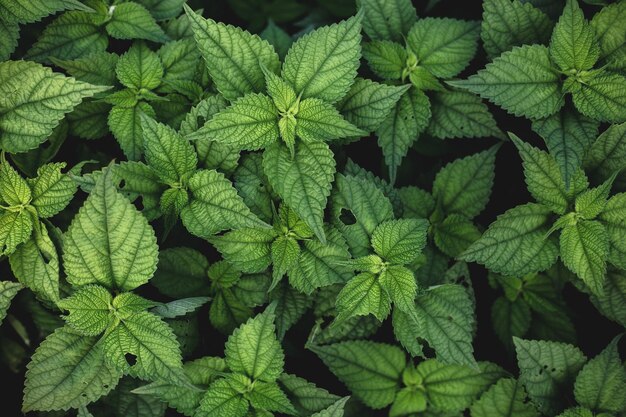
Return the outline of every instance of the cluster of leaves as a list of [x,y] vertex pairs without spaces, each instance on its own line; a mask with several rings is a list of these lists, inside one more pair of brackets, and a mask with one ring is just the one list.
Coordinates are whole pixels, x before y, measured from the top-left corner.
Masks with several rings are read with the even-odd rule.
[[[183,0],[0,0],[0,255],[11,271],[0,285],[0,357],[13,372],[25,372],[22,411],[48,415],[238,417],[282,415],[332,417],[357,415],[422,416],[620,417],[626,413],[626,371],[619,353],[619,334],[591,360],[576,345],[576,325],[563,293],[569,285],[584,295],[606,319],[626,328],[626,149],[626,0],[581,8],[577,1],[483,0],[483,21],[428,16],[438,0],[419,13],[410,0],[298,1],[230,0],[235,14],[249,22],[249,31],[208,18]],[[518,150],[530,202],[510,208],[488,225],[484,220],[494,187],[497,153],[504,147]],[[517,359],[517,370],[474,358],[474,343],[479,325],[475,306],[490,296],[473,290],[480,278],[493,287],[492,324],[499,350]],[[319,359],[350,393],[342,398],[316,385],[334,384],[327,377],[311,382],[290,372],[290,362]],[[353,161],[373,159],[351,152],[374,135],[383,157],[371,172]],[[480,152],[449,156],[462,138],[479,138]],[[500,118],[530,129],[503,133]],[[412,169],[424,155],[432,163]],[[546,150],[536,147],[534,135],[544,140]],[[41,340],[33,352],[31,338]]]

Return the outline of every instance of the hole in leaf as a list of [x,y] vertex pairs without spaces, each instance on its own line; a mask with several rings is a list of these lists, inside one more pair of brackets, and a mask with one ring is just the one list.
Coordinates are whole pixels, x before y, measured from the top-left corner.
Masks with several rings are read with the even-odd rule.
[[130,365],[128,366],[133,366],[136,364],[137,356],[131,353],[126,353],[125,356],[124,354],[126,362]]
[[119,189],[123,189],[124,188],[126,184],[125,180],[122,179],[119,184],[118,187]]
[[339,216],[339,220],[345,225],[351,225],[356,223],[356,218],[352,212],[350,210],[346,209],[342,209]]

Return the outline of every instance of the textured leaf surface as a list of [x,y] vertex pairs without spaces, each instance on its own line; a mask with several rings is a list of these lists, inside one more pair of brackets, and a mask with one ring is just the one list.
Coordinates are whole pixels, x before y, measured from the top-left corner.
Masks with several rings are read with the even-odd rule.
[[609,247],[609,243],[606,229],[601,223],[594,221],[580,220],[576,224],[566,226],[561,233],[560,241],[561,251],[561,259],[566,266],[580,277],[589,287],[593,293],[601,293],[606,273],[606,259],[608,255]]
[[573,69],[578,71],[591,69],[599,57],[600,49],[596,40],[594,30],[585,19],[577,0],[567,0],[564,10],[555,27],[550,42],[550,55],[552,59],[564,72]]
[[547,47],[539,45],[516,47],[495,59],[482,70],[465,80],[448,82],[455,86],[467,89],[503,108],[512,114],[529,118],[541,118],[554,114],[563,104],[561,96],[558,73],[552,68]]
[[12,300],[17,294],[22,287],[22,285],[16,282],[6,281],[0,281],[0,325],[6,316]]
[[77,286],[95,283],[111,288],[131,290],[145,283],[152,277],[157,265],[158,249],[153,229],[142,214],[132,205],[128,199],[117,192],[112,182],[112,169],[108,168],[99,179],[91,193],[73,220],[64,238],[64,266],[70,283]]
[[4,20],[11,22],[28,23],[38,21],[42,18],[49,15],[62,10],[76,10],[91,11],[91,9],[80,2],[76,0],[16,0],[12,1],[3,1],[0,5],[0,16]]
[[357,4],[363,12],[363,31],[373,40],[392,40],[397,42],[401,42],[410,29],[417,20],[417,14],[414,6],[410,0],[395,0],[391,1],[381,0],[359,0]]
[[340,323],[351,317],[373,315],[380,321],[384,320],[390,312],[391,305],[391,301],[387,291],[383,288],[376,275],[368,272],[364,272],[351,279],[344,287],[337,296],[336,304],[338,312],[336,321]]
[[533,405],[527,402],[527,396],[523,386],[516,380],[507,378],[500,380],[481,396],[480,399],[473,404],[470,409],[472,417],[537,417],[540,415]]
[[342,116],[335,107],[319,99],[313,98],[302,100],[300,104],[298,113],[296,117],[297,122],[295,130],[296,134],[306,142],[319,140],[326,141],[350,137],[361,137],[368,133],[353,125]]
[[62,300],[56,304],[61,308],[69,312],[65,319],[69,326],[78,333],[87,336],[96,336],[103,332],[109,325],[111,312],[110,309],[113,298],[106,288],[96,285],[88,285],[80,288],[69,297]]
[[116,5],[111,15],[111,19],[106,26],[107,32],[113,37],[119,39],[143,39],[155,42],[166,42],[168,38],[146,8],[140,4],[135,2],[129,2]]
[[583,114],[596,120],[614,123],[621,123],[626,121],[626,78],[622,75],[611,73],[604,73],[606,74],[595,75],[585,83],[580,83],[580,90],[576,91],[572,95],[575,107]]
[[401,219],[397,220],[389,220],[377,226],[372,235],[372,247],[377,254],[392,263],[402,265],[410,263],[417,258],[424,247],[426,243],[426,237],[428,226],[428,221],[421,219]]

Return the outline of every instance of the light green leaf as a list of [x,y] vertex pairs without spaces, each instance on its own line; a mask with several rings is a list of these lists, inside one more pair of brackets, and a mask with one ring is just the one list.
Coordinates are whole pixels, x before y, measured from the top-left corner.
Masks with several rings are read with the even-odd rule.
[[559,165],[560,171],[565,183],[566,189],[569,189],[570,183],[577,174],[583,159],[587,151],[598,135],[598,131],[599,123],[582,115],[575,111],[567,111],[563,110],[545,119],[533,121],[532,129],[543,137],[550,153]]
[[357,78],[355,82],[345,96],[338,105],[338,109],[347,121],[362,129],[369,131],[373,131],[377,129],[389,115],[402,95],[409,89],[409,86],[394,86],[378,83],[367,79]]
[[579,71],[591,69],[599,58],[600,49],[593,29],[586,20],[583,13],[578,4],[577,0],[567,0],[564,10],[555,27],[550,42],[550,55],[553,61],[564,71]]
[[37,220],[33,218],[33,213],[26,209],[22,209],[18,211],[2,211],[0,215],[0,255],[9,255],[15,252],[17,248],[29,239],[32,233],[34,227],[33,223]]
[[10,152],[23,152],[37,147],[50,136],[65,114],[69,112],[85,98],[106,90],[109,87],[100,87],[81,82],[54,72],[50,69],[29,61],[9,61],[0,63],[0,148]]
[[516,380],[509,378],[503,378],[495,384],[480,397],[480,399],[473,404],[470,409],[472,417],[539,417],[540,415],[533,405],[527,402],[527,395],[522,385]]
[[135,105],[128,107],[117,105],[112,108],[108,117],[108,124],[109,128],[119,143],[122,150],[129,160],[139,160],[143,152],[143,134],[141,128],[141,114],[145,114],[153,118],[156,116],[154,109],[147,103],[143,102],[139,102]]
[[324,409],[312,415],[311,417],[344,417],[344,408],[346,403],[350,397],[343,397],[331,405]]
[[138,3],[134,2],[128,2],[113,6],[110,21],[106,24],[106,29],[110,36],[117,39],[143,39],[155,42],[159,42],[163,43],[170,40],[145,7]]
[[297,262],[301,252],[300,247],[296,239],[288,236],[279,236],[271,243],[271,251],[273,279],[272,289],[287,271]]
[[158,249],[154,232],[143,215],[132,205],[128,199],[117,192],[112,182],[112,169],[108,167],[100,177],[91,193],[74,218],[64,237],[64,267],[70,283],[77,286],[96,283],[109,288],[131,290],[145,283],[152,277],[157,265]]
[[545,44],[549,40],[553,24],[548,16],[530,2],[524,2],[517,0],[488,0],[483,2],[483,18],[481,30],[481,36],[485,50],[490,58],[494,58],[516,46],[527,44]]
[[334,106],[316,98],[311,98],[301,101],[296,118],[295,133],[303,140],[307,142],[318,141],[327,141],[349,137],[359,137],[367,135],[367,133],[353,125],[343,117]]
[[113,390],[123,374],[113,369],[106,364],[101,346],[96,337],[86,337],[73,332],[68,327],[62,327],[47,337],[36,350],[27,368],[23,404],[23,412],[32,411],[68,410],[79,407],[95,401]]
[[576,196],[575,203],[575,211],[581,218],[591,220],[589,219],[594,219],[605,210],[611,189],[613,185],[616,175],[613,176],[597,187],[588,189]]
[[389,175],[391,184],[395,182],[397,170],[407,153],[409,148],[418,138],[422,131],[427,127],[431,116],[430,103],[428,98],[422,91],[412,88],[401,97],[389,115],[382,123],[376,132],[378,139],[378,144],[382,149],[386,164],[389,168]]
[[11,22],[30,23],[38,21],[44,17],[62,10],[71,10],[94,11],[77,0],[3,0],[0,4],[0,16],[3,20]]
[[273,304],[264,311],[250,319],[232,333],[225,345],[225,352],[226,364],[231,371],[245,374],[252,379],[268,382],[273,382],[279,377],[283,370],[284,360],[284,354],[281,346],[276,337],[274,321],[275,317]]
[[400,309],[405,312],[409,312],[413,308],[415,297],[417,293],[417,283],[413,271],[403,266],[396,265],[392,265],[383,270],[378,277],[379,283],[383,290],[387,292],[392,302]]
[[24,206],[29,204],[32,199],[32,192],[27,181],[21,177],[19,173],[6,161],[4,154],[0,158],[0,199],[10,206]]
[[202,415],[208,417],[221,417],[225,416],[232,417],[243,417],[247,415],[249,406],[248,402],[240,392],[242,383],[239,379],[246,379],[242,375],[232,374],[225,378],[217,380],[210,385],[200,403],[200,405],[196,411],[195,415]]
[[189,141],[204,138],[219,142],[238,150],[256,150],[264,148],[278,141],[280,131],[278,127],[279,113],[271,98],[263,94],[248,94],[236,100],[230,107],[221,111],[214,116],[200,129],[188,136]]
[[520,380],[524,385],[530,398],[542,413],[553,414],[562,408],[565,395],[569,392],[568,385],[572,383],[576,375],[586,362],[586,356],[576,347],[562,343],[555,342],[526,340],[514,338],[517,355],[518,365],[520,369]]
[[0,281],[0,325],[6,316],[12,300],[17,294],[19,290],[23,288],[21,284],[17,282],[7,281]]
[[574,224],[566,226],[561,233],[560,242],[561,254],[561,258],[566,267],[572,271],[586,283],[593,293],[597,294],[601,294],[606,275],[606,261],[609,250],[609,240],[606,228],[599,221],[580,220]]
[[392,40],[398,42],[402,41],[409,30],[417,20],[417,13],[415,8],[410,0],[395,0],[391,1],[379,0],[359,0],[357,4],[360,10],[363,10],[363,31],[373,40]]
[[171,185],[184,183],[190,178],[196,169],[197,161],[197,157],[193,146],[184,138],[168,126],[158,122],[142,113],[141,118],[141,122],[144,141],[145,157],[148,164],[157,174],[163,182]]
[[[96,53],[104,53],[109,43],[108,38],[94,14],[81,11],[71,11],[62,14],[56,18],[46,27],[37,40],[26,53],[25,57],[31,60],[49,64],[56,59],[68,60],[77,59]],[[82,81],[103,85],[111,85],[112,83],[101,84],[75,77]]]
[[[178,385],[186,384],[186,378],[183,372],[181,358],[180,348],[172,329],[156,315],[144,311],[129,315],[121,320],[117,326],[107,332],[101,341],[107,363],[119,370],[141,379],[153,380],[164,379]],[[134,359],[129,362],[130,358]]]
[[427,133],[440,139],[474,137],[504,137],[487,107],[477,95],[463,91],[443,91],[441,92],[434,92],[431,98],[431,107],[432,117],[427,129]]
[[96,285],[87,285],[80,288],[69,297],[61,300],[56,304],[63,310],[69,311],[69,315],[64,317],[69,326],[76,332],[85,336],[96,336],[102,333],[109,325],[112,320],[112,314],[111,305],[113,298],[106,288]]
[[194,235],[205,238],[223,230],[245,227],[268,227],[265,223],[258,219],[245,204],[230,181],[221,173],[214,170],[199,170],[188,181],[189,192],[191,193],[191,202],[182,211],[181,218],[186,228]]
[[[152,51],[143,43],[136,43],[124,54],[120,57],[116,66],[116,73],[118,78],[123,85],[130,88],[152,90],[159,86],[164,73],[164,69],[158,55]],[[134,3],[124,3],[128,5]]]
[[404,387],[397,393],[396,398],[389,411],[389,417],[395,417],[407,415],[411,415],[411,413],[421,413],[427,409],[426,397],[424,393],[414,387]]
[[211,237],[210,241],[226,260],[231,263],[243,272],[253,273],[265,271],[271,262],[271,244],[277,236],[274,229],[241,228],[236,230],[230,231],[220,236]]
[[237,27],[216,22],[211,19],[204,19],[185,5],[185,11],[191,24],[198,47],[206,63],[210,75],[218,90],[223,94],[226,99],[231,101],[248,93],[265,91],[265,79],[260,65],[263,65],[273,72],[277,72],[280,65],[279,59],[274,49],[268,42]]
[[61,211],[68,205],[77,189],[77,184],[71,179],[69,175],[61,173],[61,169],[65,168],[66,163],[52,163],[41,166],[37,171],[37,177],[29,181],[32,192],[32,199],[31,204],[37,209],[37,213],[40,218],[46,218],[54,216]]
[[437,173],[433,186],[433,196],[438,206],[447,214],[459,214],[471,219],[477,216],[486,206],[490,196],[493,184],[495,165],[495,157],[499,147],[497,145],[485,151],[450,162]]
[[533,119],[546,117],[552,115],[562,107],[563,103],[558,73],[551,65],[548,48],[540,45],[527,45],[520,47],[514,47],[511,51],[505,52],[476,74],[465,80],[447,82],[454,86],[467,89],[503,108],[508,112],[517,116],[522,116]]
[[16,249],[9,257],[12,272],[18,280],[22,284],[30,289],[40,298],[55,303],[59,300],[59,261],[56,247],[50,238],[47,229],[43,226],[38,228],[30,239]]
[[259,381],[255,383],[251,391],[247,393],[246,397],[250,402],[250,404],[253,408],[273,412],[290,415],[295,415],[296,411],[291,403],[285,394],[275,382],[267,383]]
[[282,77],[293,86],[296,92],[304,99],[312,97],[331,103],[339,101],[348,91],[356,76],[361,52],[361,27],[362,13],[330,26],[322,27],[300,37],[291,47],[285,58],[282,70]]
[[528,273],[540,271],[547,269],[555,262],[559,251],[554,239],[546,238],[551,212],[546,207],[532,203],[512,208],[497,218],[479,240],[473,243],[459,258],[467,262],[473,261],[484,265],[493,272],[514,276],[522,276]]
[[378,409],[385,407],[393,402],[396,392],[400,387],[400,376],[406,365],[405,353],[399,347],[370,341],[349,341],[331,345],[321,346],[308,346],[311,350],[319,356],[326,365],[348,388],[358,399],[371,408]]
[[480,27],[479,23],[475,21],[466,21],[447,18],[428,18],[419,19],[407,35],[407,48],[415,54],[418,60],[418,65],[437,77],[448,78],[455,76],[465,68],[475,54],[478,42]]
[[427,220],[421,219],[401,219],[397,220],[390,220],[380,224],[376,228],[373,232],[371,240],[374,251],[380,256],[386,260],[394,264],[405,265],[414,261],[420,254],[426,243],[426,237],[429,224]]
[[474,368],[478,367],[473,356],[472,340],[473,336],[472,330],[475,325],[475,317],[473,301],[463,286],[454,284],[447,284],[433,287],[427,291],[418,295],[413,308],[409,313],[414,325],[414,336],[423,337],[437,353],[437,359],[442,362],[469,366]]
[[263,155],[263,168],[273,188],[288,206],[295,211],[302,220],[312,229],[316,236],[322,243],[326,242],[325,234],[323,228],[323,216],[335,171],[335,164],[334,155],[325,142],[297,142],[293,158],[286,146],[276,144],[267,148]]
[[384,40],[379,41],[372,41],[363,45],[363,55],[372,71],[381,78],[389,80],[398,80],[403,77],[407,59],[407,53],[403,46],[397,43]]
[[574,393],[576,400],[580,405],[599,412],[618,413],[623,410],[626,405],[626,399],[622,394],[626,388],[626,372],[623,367],[618,348],[619,337],[615,337],[602,352],[588,362],[577,375],[574,387]]
[[298,97],[292,87],[284,80],[279,76],[265,67],[261,67],[264,73],[267,92],[272,99],[275,105],[281,113],[286,113],[290,111],[294,105],[298,101]]
[[621,75],[613,73],[601,73],[592,76],[586,83],[580,83],[580,89],[572,93],[572,95],[575,107],[583,114],[596,120],[614,123],[621,123],[626,121],[626,78]]
[[379,321],[383,321],[390,313],[391,303],[390,297],[386,290],[382,287],[382,283],[374,274],[367,272],[363,272],[350,280],[342,289],[337,296],[336,302],[337,312],[336,323],[339,324],[349,318],[357,316],[366,316],[370,314],[374,315]]

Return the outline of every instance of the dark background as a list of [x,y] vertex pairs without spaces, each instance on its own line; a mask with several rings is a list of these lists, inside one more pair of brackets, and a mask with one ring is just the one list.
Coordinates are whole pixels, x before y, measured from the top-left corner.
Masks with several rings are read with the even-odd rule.
[[[416,185],[428,189],[437,170],[451,160],[483,150],[496,143],[498,139],[456,139],[443,141],[422,137],[409,152],[399,172],[397,186]],[[511,143],[504,143],[497,155],[495,182],[491,199],[486,209],[476,220],[485,227],[507,209],[532,200],[525,187],[520,158]],[[488,286],[485,269],[472,263],[470,268],[477,301],[478,332],[474,344],[476,359],[494,361],[517,375],[514,359],[505,349],[494,333],[491,324],[491,304],[500,293]],[[591,358],[602,350],[615,335],[622,331],[621,327],[601,316],[586,296],[567,284],[564,295],[576,328],[578,345]],[[288,332],[284,345],[287,356],[285,370],[312,381],[338,395],[350,394],[347,390],[314,354],[302,348],[314,322],[312,316],[307,315]],[[81,141],[77,138],[68,138],[55,159],[72,163],[91,158],[94,150],[119,160],[125,159],[111,136],[94,142]],[[375,137],[368,137],[344,147],[337,156],[339,160],[349,157],[362,166],[384,178],[387,171]],[[426,1],[414,1],[419,16],[442,16],[463,19],[481,20],[482,8],[480,0],[443,0],[428,12],[424,12]],[[2,416],[19,416],[24,378],[23,371],[15,375],[0,363]],[[262,27],[260,22],[249,23],[236,13],[225,1],[191,1],[192,8],[205,8],[204,16],[258,31]],[[208,322],[208,306],[199,311],[200,344],[193,357],[212,355],[221,356],[226,337],[213,330]],[[496,107],[489,105],[502,131],[510,131],[538,146],[542,146],[542,140],[530,130],[530,122],[522,118],[516,118]],[[219,259],[215,250],[205,242],[192,238],[184,231],[175,229],[166,242],[158,242],[161,248],[184,245],[198,248],[210,259]],[[19,57],[34,41],[42,29],[53,18],[46,18],[43,23],[23,26],[18,50],[13,58]],[[459,77],[464,78],[482,68],[487,60],[480,47],[478,55]],[[297,23],[310,14],[306,13],[293,20],[278,24],[292,34],[302,30],[302,25]],[[321,4],[350,13],[354,10],[349,1],[339,0],[333,2],[321,0]],[[389,319],[373,339],[394,343]],[[332,22],[340,19],[327,13],[328,7],[320,8],[314,0],[301,2]],[[29,324],[27,313],[19,308],[18,302],[10,312]],[[6,260],[0,264],[0,273],[4,280],[12,276]],[[128,42],[112,43],[112,51],[123,52],[128,48]],[[31,353],[39,343],[35,329],[28,328],[32,340]],[[52,221],[63,228],[71,218],[71,214]],[[74,200],[71,208],[76,211],[86,195],[79,192],[80,196]],[[587,16],[591,16],[598,8],[585,5]],[[147,295],[159,299],[157,293],[147,289]],[[8,335],[11,331],[6,324],[2,331]],[[382,411],[371,415],[387,414]],[[155,225],[159,237],[159,225]]]

